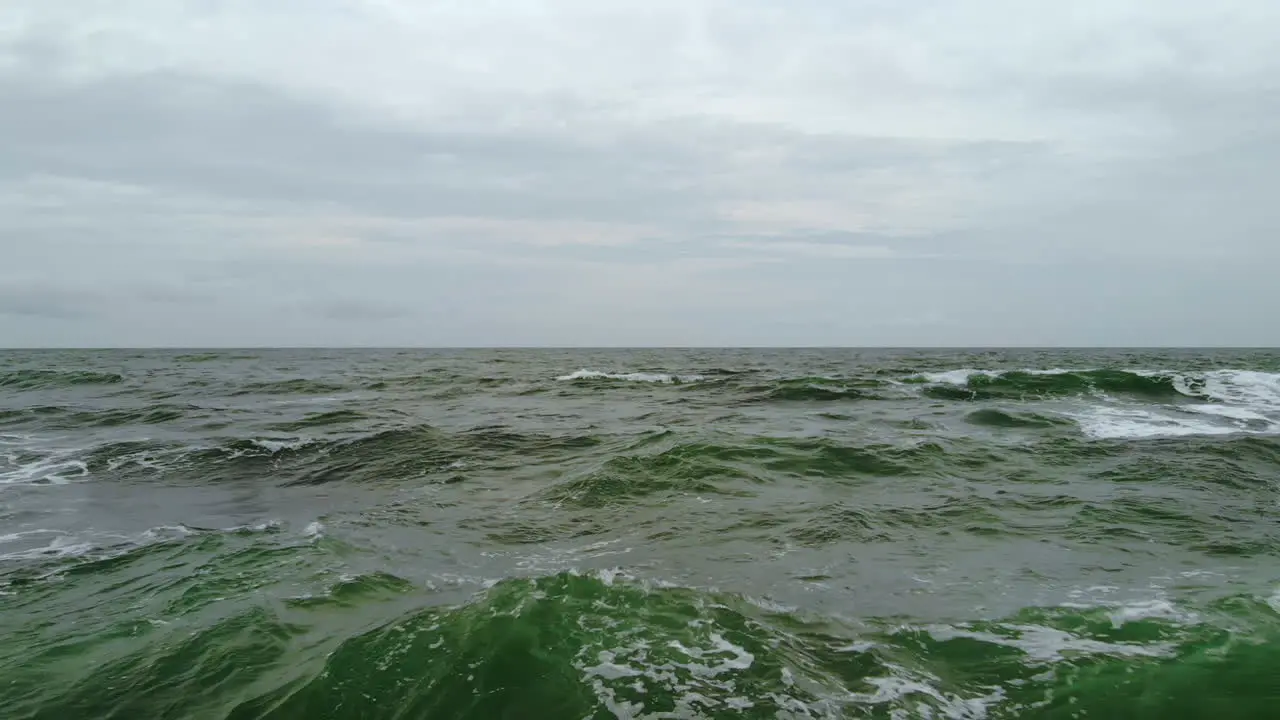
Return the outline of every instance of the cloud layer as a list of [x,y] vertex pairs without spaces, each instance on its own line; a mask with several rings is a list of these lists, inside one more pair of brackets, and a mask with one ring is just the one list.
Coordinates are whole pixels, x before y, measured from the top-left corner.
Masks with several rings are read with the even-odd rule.
[[956,3],[691,1],[422,3],[381,0],[52,3],[18,0],[0,24],[0,343],[7,345],[734,345],[1277,344],[1280,332],[1267,310],[1279,306],[1280,210],[1271,197],[1279,179],[1280,9],[1263,2],[1083,2],[1061,7],[997,0]]

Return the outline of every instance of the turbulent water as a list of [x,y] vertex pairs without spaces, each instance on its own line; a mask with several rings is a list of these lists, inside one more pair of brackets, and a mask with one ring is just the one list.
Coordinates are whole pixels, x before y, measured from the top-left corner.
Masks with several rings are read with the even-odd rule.
[[0,716],[7,718],[842,718],[1280,718],[1280,353],[1259,351],[840,351],[836,350],[390,351],[16,352],[0,353]]

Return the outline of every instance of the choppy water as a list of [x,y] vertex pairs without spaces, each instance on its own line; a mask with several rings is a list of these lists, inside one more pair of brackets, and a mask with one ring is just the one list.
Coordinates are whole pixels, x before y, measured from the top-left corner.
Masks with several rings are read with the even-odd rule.
[[942,718],[1276,718],[1280,708],[1280,353],[1234,351],[510,351],[11,352],[0,355],[0,710],[4,718]]

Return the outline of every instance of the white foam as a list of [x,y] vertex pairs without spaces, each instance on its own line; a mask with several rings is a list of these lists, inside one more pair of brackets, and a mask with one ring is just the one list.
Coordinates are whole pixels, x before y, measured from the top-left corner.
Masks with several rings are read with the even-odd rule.
[[1166,643],[1145,644],[1111,643],[1076,636],[1068,632],[1049,627],[1036,625],[1008,625],[1001,628],[1011,632],[1009,636],[989,632],[975,631],[964,627],[946,626],[934,626],[927,629],[932,638],[943,642],[957,638],[973,639],[981,642],[1015,648],[1021,651],[1031,660],[1043,662],[1052,662],[1064,659],[1063,653],[1133,657],[1164,657],[1174,648]]
[[942,372],[924,373],[917,376],[928,382],[939,384],[948,384],[961,386],[966,385],[973,376],[983,376],[992,377],[999,376],[998,372],[965,368]]
[[1077,418],[1086,434],[1094,437],[1119,439],[1203,435],[1248,434],[1274,434],[1280,432],[1280,374],[1238,369],[1226,369],[1199,373],[1189,373],[1166,371],[1136,371],[1146,377],[1169,377],[1177,391],[1187,397],[1215,401],[1208,403],[1162,405],[1158,410],[1113,404],[1091,409],[1089,417]]
[[1181,611],[1169,602],[1161,599],[1155,599],[1122,605],[1112,612],[1110,616],[1113,626],[1118,629],[1127,623],[1147,619],[1166,619],[1188,624],[1197,622],[1198,618],[1195,614]]
[[1043,369],[1024,369],[1003,371],[966,368],[947,371],[926,373],[921,373],[915,377],[930,383],[964,386],[968,384],[972,378],[977,377],[997,378],[1013,372],[1031,375],[1061,375],[1082,371],[1059,368]]
[[1202,392],[1209,397],[1227,403],[1280,411],[1280,374],[1245,370],[1221,370],[1204,373]]
[[793,614],[799,612],[798,608],[780,603],[767,598],[758,598],[751,596],[745,596],[745,600],[752,605],[767,612],[777,614]]
[[[945,694],[925,682],[907,677],[894,675],[880,678],[868,678],[866,682],[876,688],[874,693],[854,693],[851,699],[861,703],[880,705],[898,703],[914,695],[921,695],[929,697],[937,703],[943,717],[968,720],[987,717],[988,707],[1005,699],[1002,691],[996,687],[989,695],[976,698],[966,698]],[[919,708],[922,717],[931,717],[932,713],[926,704]],[[894,712],[894,717],[910,717],[905,713]]]
[[313,441],[309,439],[303,438],[289,440],[265,438],[256,438],[251,440],[251,443],[260,447],[273,454],[288,450],[296,450],[311,444]]
[[[1062,413],[1077,421],[1085,435],[1100,439],[1134,439],[1207,435],[1280,433],[1280,374],[1240,369],[1224,369],[1198,373],[1163,370],[1131,370],[1135,375],[1169,378],[1175,390],[1188,398],[1211,402],[1160,405],[1127,403],[1095,393],[1100,403],[1089,407]],[[919,374],[915,377],[931,383],[965,386],[976,376],[999,377],[1014,372],[1036,375],[1055,375],[1090,372],[1086,369],[1025,369],[1002,371],[963,368],[948,371]]]
[[572,373],[555,378],[559,381],[592,380],[615,380],[631,382],[663,383],[668,384],[677,382],[686,383],[703,381],[704,377],[696,374],[686,375],[635,372],[631,373],[611,373],[585,369],[581,369]]
[[0,554],[0,560],[27,560],[50,559],[82,556],[98,548],[96,544],[60,531],[50,531],[36,530],[26,534],[32,534],[53,533],[54,535],[46,545],[7,553]]
[[1246,408],[1223,405],[1203,404],[1199,405],[1186,405],[1179,408],[1184,411],[1221,417],[1248,422],[1255,421],[1269,424],[1272,420],[1259,412]]
[[1095,439],[1144,439],[1162,437],[1178,437],[1200,435],[1223,435],[1243,432],[1239,426],[1217,422],[1209,418],[1181,417],[1172,414],[1135,406],[1099,405],[1078,411],[1070,411],[1062,413],[1075,420],[1085,435]]
[[603,649],[598,655],[599,665],[583,668],[582,671],[589,676],[595,676],[610,680],[614,680],[626,677],[635,677],[643,675],[642,671],[624,665],[620,665],[615,662],[616,657],[615,653]]
[[71,450],[54,450],[29,448],[18,451],[8,452],[3,455],[4,462],[0,464],[0,485],[66,484],[86,479],[90,474],[87,464],[81,460],[70,457],[77,451]]

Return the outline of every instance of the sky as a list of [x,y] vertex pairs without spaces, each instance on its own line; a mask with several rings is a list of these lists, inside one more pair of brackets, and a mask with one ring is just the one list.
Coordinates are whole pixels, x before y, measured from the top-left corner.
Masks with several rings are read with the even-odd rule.
[[1280,345],[1280,4],[1269,0],[1082,0],[1066,4],[1015,0],[543,0],[60,0],[6,0],[0,16],[0,346],[1009,346]]

